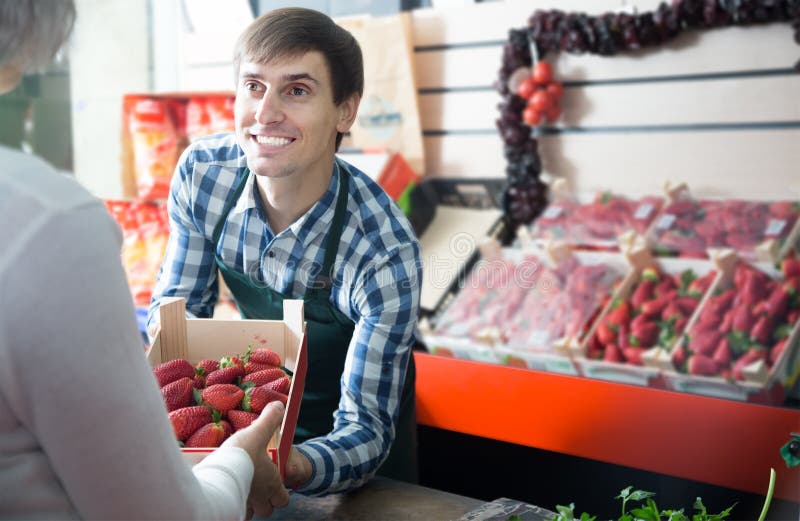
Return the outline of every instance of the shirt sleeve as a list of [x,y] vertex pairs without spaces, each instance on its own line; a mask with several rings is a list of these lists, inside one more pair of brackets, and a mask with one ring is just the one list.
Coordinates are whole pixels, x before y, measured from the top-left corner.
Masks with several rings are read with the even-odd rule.
[[370,479],[387,456],[394,439],[404,381],[412,348],[419,307],[421,272],[418,243],[412,242],[401,245],[388,255],[385,261],[378,261],[359,278],[351,300],[361,316],[356,325],[346,358],[342,381],[342,397],[335,415],[334,430],[326,436],[313,439],[297,446],[298,450],[308,457],[313,465],[312,477],[297,491],[307,495],[319,495],[349,490],[360,486]]
[[58,212],[42,222],[17,249],[14,276],[3,279],[1,330],[7,334],[0,373],[0,390],[16,417],[35,437],[54,477],[61,485],[82,519],[243,519],[247,494],[253,477],[253,466],[245,451],[230,446],[193,471],[179,451],[153,374],[147,363],[135,322],[134,309],[120,261],[118,229],[101,204],[95,202],[76,209]]
[[164,297],[182,297],[186,299],[187,317],[207,318],[212,316],[218,293],[218,285],[214,246],[202,231],[202,224],[194,214],[191,185],[194,164],[193,153],[194,148],[190,146],[182,155],[172,180],[167,205],[170,229],[168,245],[156,282],[148,312],[147,326],[148,334],[153,335],[158,321],[157,311]]

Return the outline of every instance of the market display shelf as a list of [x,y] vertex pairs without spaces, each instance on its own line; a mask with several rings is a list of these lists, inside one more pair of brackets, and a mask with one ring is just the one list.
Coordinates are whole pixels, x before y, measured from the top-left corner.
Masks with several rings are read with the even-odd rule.
[[775,497],[800,503],[800,468],[787,468],[778,451],[790,438],[790,432],[800,432],[800,410],[754,404],[463,360],[415,352],[417,373],[416,398],[418,424],[621,465],[762,495],[766,494],[771,466],[777,473]]

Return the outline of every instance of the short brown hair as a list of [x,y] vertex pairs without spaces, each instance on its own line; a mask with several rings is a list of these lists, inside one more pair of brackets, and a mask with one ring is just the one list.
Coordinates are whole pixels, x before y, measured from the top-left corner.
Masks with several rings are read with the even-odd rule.
[[[324,14],[315,10],[300,8],[283,8],[271,11],[259,17],[246,28],[237,41],[233,59],[235,79],[238,83],[239,68],[242,60],[246,58],[257,63],[267,63],[273,60],[297,56],[314,51],[322,53],[325,59],[332,82],[333,101],[337,106],[355,94],[362,95],[364,84],[363,57],[358,42],[347,30],[335,24],[333,20]],[[343,134],[337,132],[336,149],[338,150]]]

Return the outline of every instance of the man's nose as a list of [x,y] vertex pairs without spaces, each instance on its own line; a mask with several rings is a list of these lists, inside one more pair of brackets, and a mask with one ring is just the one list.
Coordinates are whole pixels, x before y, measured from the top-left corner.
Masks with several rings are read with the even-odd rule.
[[264,94],[264,96],[260,99],[256,108],[255,117],[256,120],[259,124],[266,125],[282,120],[282,112],[280,99],[278,93],[269,88]]

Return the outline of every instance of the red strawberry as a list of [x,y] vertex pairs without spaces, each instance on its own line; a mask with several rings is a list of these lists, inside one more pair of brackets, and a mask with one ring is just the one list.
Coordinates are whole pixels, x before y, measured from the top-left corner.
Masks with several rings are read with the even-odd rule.
[[601,359],[603,355],[603,345],[599,341],[597,335],[593,335],[589,342],[587,353],[587,358],[594,359]]
[[689,319],[687,317],[683,317],[679,319],[678,319],[675,324],[674,329],[677,334],[680,334],[684,329],[687,324]]
[[760,345],[765,346],[769,340],[772,332],[772,321],[770,317],[765,316],[758,319],[750,332],[751,340]]
[[733,311],[732,330],[740,332],[749,332],[754,324],[754,319],[747,305],[741,305]]
[[636,288],[631,296],[631,305],[637,309],[645,302],[652,299],[656,283],[651,280],[643,280]]
[[716,306],[718,306],[720,310],[726,310],[731,307],[737,294],[736,288],[731,288],[714,297],[709,303],[714,302]]
[[284,395],[288,394],[291,386],[291,382],[288,377],[282,377],[264,385],[266,387]]
[[636,345],[643,348],[652,347],[657,341],[659,333],[659,327],[657,323],[652,321],[643,323],[634,327],[632,322],[631,334],[636,340]]
[[192,378],[184,377],[176,381],[166,385],[160,390],[168,411],[173,411],[190,405],[193,398],[194,383]]
[[720,325],[719,326],[720,332],[723,334],[727,334],[732,330],[733,318],[734,313],[733,310],[728,310],[730,311],[726,312]]
[[219,369],[219,362],[216,360],[206,359],[202,359],[195,367],[195,374],[205,377],[211,373]]
[[252,382],[257,386],[264,385],[287,375],[281,368],[274,367],[272,368],[258,371],[245,376],[241,382]]
[[206,378],[206,386],[209,386],[217,384],[231,384],[236,383],[238,379],[244,376],[244,369],[237,365],[219,369],[209,374]]
[[169,418],[177,439],[183,441],[187,439],[202,426],[212,422],[212,412],[210,408],[203,406],[191,406],[174,410],[169,413]]
[[777,201],[770,204],[769,208],[769,212],[771,216],[777,219],[782,219],[787,220],[792,218],[794,211],[795,207],[795,203],[791,201]]
[[671,355],[671,361],[674,367],[678,370],[682,370],[687,358],[687,352],[685,348],[681,347],[676,347],[673,351]]
[[235,356],[229,356],[227,357],[222,357],[220,360],[220,369],[224,368],[233,367],[237,366],[244,370],[244,363],[239,357]]
[[707,330],[716,328],[721,323],[723,315],[722,312],[711,308],[703,310],[697,323],[695,328],[701,330]]
[[752,270],[744,263],[739,262],[736,266],[734,274],[734,285],[739,288],[741,288],[744,286],[748,273]]
[[664,296],[672,293],[677,288],[672,278],[668,277],[664,277],[662,280],[657,283],[654,289],[654,294],[658,297]]
[[712,358],[699,354],[693,354],[688,361],[688,373],[692,375],[696,375],[713,376],[718,374],[719,370],[716,363]]
[[208,423],[200,428],[188,438],[184,447],[219,447],[225,438],[225,427],[219,423]]
[[627,347],[622,350],[627,363],[640,366],[642,365],[642,361],[641,356],[644,350],[640,348],[634,347]]
[[616,344],[611,343],[606,345],[605,352],[603,358],[604,361],[619,363],[625,362],[624,356],[620,348]]
[[800,276],[800,259],[787,257],[782,261],[781,266],[781,270],[785,278],[797,277]]
[[720,340],[721,335],[719,331],[715,330],[708,330],[696,333],[690,341],[689,348],[695,353],[703,355],[706,357],[711,357]]
[[669,299],[667,295],[663,295],[661,296],[649,301],[642,304],[641,313],[649,317],[657,317],[664,309],[669,303]]
[[194,367],[186,359],[176,359],[171,361],[160,364],[154,367],[153,371],[160,388],[164,386],[185,377],[191,379],[194,375]]
[[635,317],[634,317],[630,324],[631,330],[635,330],[652,321],[644,314],[639,314]]
[[597,331],[597,337],[601,344],[606,345],[613,344],[616,340],[616,331],[610,327],[607,323],[603,322],[598,326]]
[[683,317],[683,312],[677,301],[671,301],[664,309],[661,314],[662,320],[668,320],[672,318],[678,319]]
[[722,338],[719,343],[714,352],[713,359],[717,366],[721,368],[728,368],[730,365],[732,357],[731,356],[729,341],[727,338]]
[[235,431],[248,427],[259,415],[255,413],[235,409],[230,411],[229,410],[227,417]]
[[771,293],[766,302],[766,310],[772,317],[772,318],[780,320],[784,316],[788,309],[789,301],[789,294],[783,286],[777,286]]
[[279,400],[285,405],[287,401],[288,397],[285,395],[268,388],[267,386],[262,386],[249,389],[245,394],[245,396],[242,402],[242,410],[249,412],[261,413],[264,408],[269,403],[273,401]]
[[790,297],[796,295],[800,290],[800,276],[795,276],[790,278],[786,278],[783,284],[784,289],[789,293]]
[[788,339],[785,338],[776,343],[770,350],[769,355],[769,361],[771,365],[774,365],[778,360],[780,356],[785,349]]
[[245,374],[247,375],[256,372],[260,371],[274,368],[274,366],[260,363],[249,362],[245,364]]
[[751,271],[746,278],[744,286],[740,291],[740,295],[742,302],[748,305],[753,306],[760,300],[764,298],[766,291],[766,282],[758,277]]
[[216,384],[206,387],[201,393],[203,401],[215,409],[224,414],[226,412],[239,406],[244,396],[244,392],[238,387],[232,384]]
[[223,440],[228,438],[229,436],[233,434],[234,430],[234,429],[231,424],[227,421],[223,420],[219,423],[223,426],[224,436]]
[[618,336],[618,346],[623,350],[626,348],[631,347],[630,338],[630,334],[629,336],[630,329],[627,324],[619,325]]
[[676,300],[675,302],[682,312],[684,316],[688,316],[692,314],[695,310],[699,304],[699,300],[691,297],[683,297]]
[[622,301],[607,315],[606,324],[619,326],[627,323],[630,319],[630,304],[626,301]]
[[716,271],[712,270],[702,277],[700,277],[691,282],[688,288],[688,294],[696,296],[699,298],[707,291],[716,275]]
[[279,355],[273,351],[267,348],[261,348],[253,351],[250,355],[249,361],[251,362],[274,366],[281,366],[281,360]]
[[766,357],[766,350],[753,347],[751,348],[734,363],[732,370],[733,377],[738,380],[744,380],[743,368],[760,359],[764,360]]
[[193,383],[195,388],[198,389],[203,389],[205,386],[205,380],[202,376],[198,375],[195,375],[193,379]]

